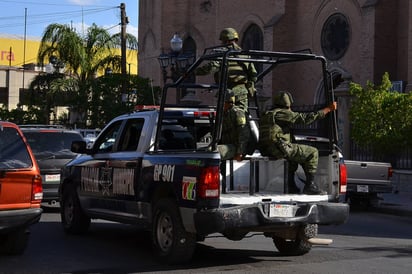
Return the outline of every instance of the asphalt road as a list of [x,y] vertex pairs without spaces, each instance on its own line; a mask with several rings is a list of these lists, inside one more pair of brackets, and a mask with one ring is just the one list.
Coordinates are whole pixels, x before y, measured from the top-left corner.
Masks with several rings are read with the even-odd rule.
[[297,257],[280,256],[270,239],[260,235],[233,242],[214,234],[198,245],[193,260],[188,264],[180,266],[170,266],[159,264],[151,253],[150,236],[130,226],[97,220],[92,223],[90,233],[82,236],[65,235],[61,226],[59,214],[55,211],[49,211],[43,214],[41,222],[32,227],[31,239],[24,255],[14,257],[0,256],[0,273],[146,273],[166,272],[171,273],[261,273],[265,272],[278,273],[409,273],[412,268],[412,218],[371,212],[352,212],[347,224],[320,228],[320,237],[334,239],[330,246],[314,246],[309,254]]

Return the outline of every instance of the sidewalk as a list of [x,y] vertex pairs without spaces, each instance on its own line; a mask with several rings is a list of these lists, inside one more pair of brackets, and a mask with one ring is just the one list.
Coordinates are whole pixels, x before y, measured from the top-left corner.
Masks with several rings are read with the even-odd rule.
[[392,180],[393,188],[393,193],[385,193],[379,195],[384,199],[379,202],[377,208],[379,211],[384,212],[391,214],[405,216],[412,216],[412,170],[402,170],[394,169]]
[[395,215],[412,217],[412,192],[399,192],[397,193],[385,193],[380,195],[383,199],[375,208],[381,212]]

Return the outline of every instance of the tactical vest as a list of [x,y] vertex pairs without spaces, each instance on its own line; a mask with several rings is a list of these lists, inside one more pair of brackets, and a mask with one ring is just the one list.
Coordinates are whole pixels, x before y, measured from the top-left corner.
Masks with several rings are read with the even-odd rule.
[[275,109],[265,112],[260,119],[259,145],[259,149],[262,155],[276,157],[278,158],[283,157],[288,157],[292,151],[290,143],[290,134],[287,133],[285,134],[282,129],[281,126],[276,123],[276,113],[282,109]]
[[276,123],[275,118],[276,112],[280,110],[278,109],[273,109],[275,110],[266,111],[259,120],[259,143],[264,144],[262,145],[273,143],[273,142],[277,142],[282,135],[282,128]]

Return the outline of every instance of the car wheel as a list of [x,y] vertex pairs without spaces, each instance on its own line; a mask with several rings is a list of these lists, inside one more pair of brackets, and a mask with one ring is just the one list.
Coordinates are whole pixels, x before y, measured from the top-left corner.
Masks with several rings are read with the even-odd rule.
[[302,227],[299,231],[298,236],[294,239],[287,239],[279,237],[273,237],[273,241],[276,247],[282,255],[289,256],[297,256],[305,254],[309,252],[313,245],[306,241],[307,239],[311,238],[316,237],[318,228],[318,226],[314,224],[307,224]]
[[22,228],[4,235],[0,235],[0,253],[7,255],[19,255],[23,254],[27,246],[28,241],[29,237],[29,232],[26,228]]
[[184,228],[176,205],[174,201],[170,199],[160,199],[154,206],[153,224],[152,235],[152,241],[155,253],[164,262],[171,264],[181,263],[189,261],[192,257],[196,246],[196,235],[192,233],[188,233]]
[[84,212],[81,207],[78,196],[77,197],[77,192],[74,186],[68,185],[63,191],[60,208],[62,224],[66,232],[70,234],[80,234],[85,232],[89,229],[91,219]]

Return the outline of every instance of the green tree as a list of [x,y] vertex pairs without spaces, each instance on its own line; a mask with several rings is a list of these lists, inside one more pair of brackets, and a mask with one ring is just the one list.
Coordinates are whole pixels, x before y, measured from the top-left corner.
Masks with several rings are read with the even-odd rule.
[[349,114],[352,125],[351,135],[357,144],[366,148],[370,148],[375,155],[381,158],[384,156],[390,157],[400,152],[407,146],[412,147],[412,142],[410,138],[412,131],[412,93],[400,93],[391,91],[391,82],[389,79],[389,74],[385,73],[382,78],[381,85],[375,85],[368,81],[366,87],[362,87],[359,83],[350,83],[350,94],[354,96]]
[[29,106],[27,110],[23,110],[23,109],[19,107],[15,109],[9,111],[6,106],[2,106],[1,108],[0,106],[0,119],[10,121],[19,125],[22,124],[44,124],[45,122],[43,119],[43,115],[41,110],[36,107],[30,106]]
[[50,115],[54,109],[55,106],[62,105],[64,104],[64,100],[61,98],[66,94],[60,94],[54,89],[52,89],[53,82],[64,78],[64,74],[58,73],[46,73],[37,75],[30,84],[28,92],[25,93],[25,95],[21,101],[24,105],[28,105],[29,109],[38,106],[38,109],[41,114],[41,120],[37,122],[42,123],[49,124],[50,120]]
[[[66,77],[57,79],[53,81],[50,87],[50,92],[55,94],[60,93],[67,93],[69,99],[68,103],[72,111],[77,112],[80,118],[78,126],[84,126],[87,119],[90,101],[93,96],[92,86],[97,74],[104,72],[105,68],[111,67],[114,71],[119,71],[121,66],[121,56],[115,53],[120,46],[120,34],[111,35],[104,29],[99,27],[94,24],[88,28],[86,35],[82,36],[69,26],[58,24],[51,24],[46,28],[41,41],[38,53],[38,61],[42,64],[48,62],[51,58],[58,61],[58,63],[63,65]],[[137,38],[127,33],[126,37],[127,47],[137,49]]]
[[89,118],[93,127],[101,128],[109,121],[118,115],[133,111],[136,105],[154,105],[153,98],[157,98],[160,91],[159,87],[152,88],[150,84],[150,79],[140,77],[136,75],[128,75],[126,81],[128,83],[127,94],[121,94],[119,83],[123,83],[123,76],[120,74],[112,74],[110,75],[105,75],[96,79],[93,83],[93,95],[90,101],[90,114]]

